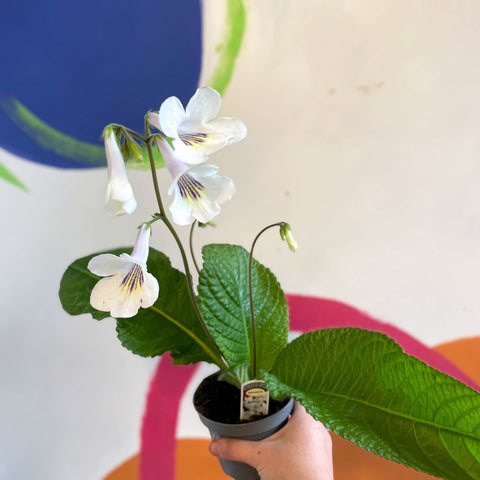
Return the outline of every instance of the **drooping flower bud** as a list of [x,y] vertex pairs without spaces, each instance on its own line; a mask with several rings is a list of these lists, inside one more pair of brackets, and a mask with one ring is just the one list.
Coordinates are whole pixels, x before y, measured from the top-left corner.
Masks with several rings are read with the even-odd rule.
[[125,143],[127,144],[128,148],[130,154],[137,163],[139,163],[143,162],[143,153],[142,149],[139,145],[130,135],[126,135],[125,138]]
[[126,213],[130,214],[135,211],[137,204],[132,188],[128,180],[124,159],[113,128],[107,127],[104,131],[104,139],[108,171],[108,182],[106,192],[106,206],[107,210],[111,215],[116,216],[122,215]]
[[282,239],[282,240],[286,241],[291,251],[295,252],[298,246],[298,245],[293,236],[290,225],[287,223],[283,222],[280,226],[280,235]]

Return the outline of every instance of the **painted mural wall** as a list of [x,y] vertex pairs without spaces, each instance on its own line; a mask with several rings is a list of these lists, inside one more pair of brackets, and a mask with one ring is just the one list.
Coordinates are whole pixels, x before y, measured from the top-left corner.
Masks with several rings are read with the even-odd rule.
[[[0,178],[2,228],[0,350],[1,411],[0,446],[0,479],[102,479],[145,446],[141,420],[151,414],[146,400],[160,374],[179,379],[178,396],[163,408],[174,416],[167,433],[180,439],[207,438],[207,434],[192,416],[188,398],[199,373],[186,367],[178,375],[170,373],[168,360],[135,357],[115,339],[115,321],[67,316],[57,297],[63,270],[76,258],[89,253],[132,244],[135,227],[156,208],[148,172],[131,170],[129,174],[140,207],[132,217],[109,218],[103,205],[106,171],[101,136],[104,125],[115,121],[141,130],[144,114],[172,94],[186,102],[198,86],[213,85],[223,92],[222,114],[240,117],[250,130],[245,141],[222,155],[222,171],[236,181],[237,193],[217,221],[217,228],[202,232],[199,243],[226,242],[248,246],[263,225],[282,219],[290,221],[300,246],[292,256],[276,240],[260,242],[255,256],[274,271],[286,292],[347,304],[356,315],[385,322],[429,347],[479,334],[480,222],[480,62],[480,6],[476,1],[301,1],[190,0],[185,2],[147,1],[138,6],[128,2],[40,2],[34,5],[8,4],[0,19],[1,60],[5,70],[0,81]],[[171,238],[156,237],[154,246],[166,252],[180,268],[180,259]],[[157,474],[144,464],[142,480]],[[160,174],[162,185],[167,188],[170,179]]]

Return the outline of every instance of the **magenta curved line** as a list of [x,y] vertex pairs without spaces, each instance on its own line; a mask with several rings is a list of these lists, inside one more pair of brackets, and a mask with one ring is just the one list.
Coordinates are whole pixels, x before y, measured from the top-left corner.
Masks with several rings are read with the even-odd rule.
[[[198,365],[179,366],[172,364],[167,354],[162,357],[150,385],[142,427],[140,461],[140,480],[175,480],[176,427],[180,401],[196,370]],[[343,303],[333,300],[297,295],[286,295],[290,313],[290,329],[305,332],[322,328],[355,327],[381,332],[396,340],[406,352],[417,357],[426,363],[454,377],[475,389],[480,390],[472,380],[447,359],[395,326],[373,319],[369,315]]]

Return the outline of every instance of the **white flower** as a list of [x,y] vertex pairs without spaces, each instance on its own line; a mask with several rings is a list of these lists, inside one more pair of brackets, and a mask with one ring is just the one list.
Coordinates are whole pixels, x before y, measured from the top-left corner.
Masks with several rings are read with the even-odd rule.
[[168,190],[169,195],[174,194],[174,200],[169,208],[175,223],[179,225],[190,225],[194,219],[206,224],[221,211],[220,205],[229,200],[235,192],[235,187],[231,178],[224,176],[218,175],[218,167],[211,165],[200,165],[188,167],[178,153],[172,149],[166,140],[157,138],[157,144],[165,162],[167,168],[174,179]]
[[182,155],[184,150],[190,150],[191,154],[185,159],[191,164],[198,164],[204,162],[208,156],[226,146],[237,142],[243,139],[247,133],[246,127],[239,119],[225,117],[217,118],[221,105],[221,99],[220,94],[210,87],[204,87],[198,89],[187,105],[185,110],[179,99],[173,96],[166,99],[162,104],[158,113],[152,111],[148,116],[149,122],[167,136],[173,139],[173,148]]
[[96,275],[104,277],[96,284],[91,293],[90,300],[92,307],[98,310],[108,312],[115,318],[128,318],[136,315],[140,307],[147,308],[154,304],[158,297],[159,289],[158,282],[154,276],[147,272],[146,262],[148,257],[149,247],[150,228],[143,224],[140,229],[131,255],[123,253],[118,256],[111,254],[101,254],[91,259],[87,268]]
[[106,191],[106,206],[107,210],[111,215],[116,216],[122,215],[126,213],[130,214],[135,211],[137,204],[132,188],[127,177],[125,163],[113,129],[108,128],[104,135],[104,139],[107,162],[108,170],[108,183]]

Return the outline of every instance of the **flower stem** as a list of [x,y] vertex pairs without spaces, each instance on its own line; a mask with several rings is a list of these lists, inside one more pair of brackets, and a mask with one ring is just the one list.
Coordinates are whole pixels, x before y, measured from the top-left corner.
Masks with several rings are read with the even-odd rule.
[[189,240],[189,244],[191,257],[193,261],[195,267],[198,274],[200,274],[200,270],[197,262],[196,259],[193,247],[193,236],[194,228],[197,223],[197,219],[193,221],[190,231]]
[[161,197],[155,165],[154,161],[152,148],[150,140],[147,139],[145,143],[147,148],[149,158],[152,177],[153,184],[158,206],[160,212],[160,216],[165,223],[166,216],[165,211]]
[[197,318],[202,328],[208,339],[212,342],[216,349],[217,357],[214,361],[220,369],[225,370],[228,368],[223,358],[220,350],[212,335],[208,330],[200,311],[194,290],[192,279],[185,251],[178,235],[176,231],[166,215],[161,196],[156,171],[151,143],[151,137],[148,126],[146,123],[147,137],[145,141],[149,157],[153,183],[159,211],[159,216],[174,238],[179,248],[184,266],[188,289],[191,301]]
[[146,139],[143,137],[138,133],[122,125],[114,123],[108,125],[108,127],[112,127],[120,129],[123,133],[127,133],[132,136],[145,143],[146,143]]
[[250,250],[248,274],[249,274],[248,280],[249,286],[250,314],[251,312],[252,338],[252,342],[253,356],[252,360],[253,372],[253,378],[255,379],[257,375],[257,357],[256,326],[254,308],[252,278],[253,252],[255,246],[257,241],[262,234],[269,229],[277,226],[281,226],[283,222],[278,222],[268,226],[264,228],[258,233],[253,242]]

